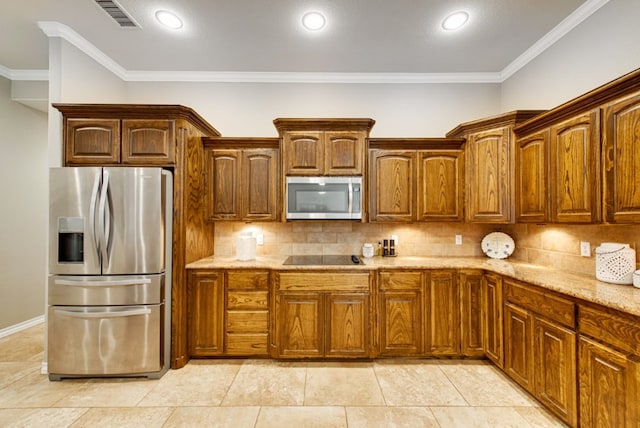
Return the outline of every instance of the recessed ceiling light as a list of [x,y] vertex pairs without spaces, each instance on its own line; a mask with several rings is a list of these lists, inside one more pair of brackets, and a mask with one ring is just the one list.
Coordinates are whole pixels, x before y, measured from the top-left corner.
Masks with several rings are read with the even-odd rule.
[[178,29],[182,28],[183,24],[182,20],[178,16],[171,12],[164,10],[158,10],[155,14],[157,20],[163,25],[171,29]]
[[458,11],[448,16],[444,19],[442,23],[442,27],[446,30],[455,30],[463,26],[467,22],[469,18],[469,13],[462,11]]
[[305,28],[310,31],[316,31],[321,29],[325,26],[326,22],[325,17],[321,13],[317,12],[309,12],[302,16],[302,23]]

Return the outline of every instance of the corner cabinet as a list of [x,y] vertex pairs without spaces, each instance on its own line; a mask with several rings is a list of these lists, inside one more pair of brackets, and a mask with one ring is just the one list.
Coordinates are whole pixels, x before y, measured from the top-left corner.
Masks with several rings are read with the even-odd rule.
[[246,139],[224,138],[203,139],[205,148],[208,216],[211,220],[256,221],[275,221],[278,217],[279,152],[277,148],[278,139]]
[[275,273],[274,289],[275,305],[272,348],[276,357],[285,358],[370,358],[372,354],[370,322],[372,318],[371,311],[371,298],[372,278],[369,272],[284,271]]
[[375,122],[371,119],[298,119],[281,118],[273,120],[282,140],[282,167],[284,175],[301,176],[332,176],[363,175],[367,140],[371,129]]
[[513,129],[515,125],[540,113],[539,111],[516,111],[510,113],[460,125],[455,129],[447,133],[447,137],[466,138],[465,155],[467,181],[466,179],[465,203],[467,220],[471,222],[492,223],[511,223],[514,219],[514,181],[513,177],[514,165],[514,150],[511,146],[515,140]]
[[369,155],[369,182],[370,221],[375,222],[449,221],[463,221],[464,154],[462,149],[463,139],[417,139],[371,139]]

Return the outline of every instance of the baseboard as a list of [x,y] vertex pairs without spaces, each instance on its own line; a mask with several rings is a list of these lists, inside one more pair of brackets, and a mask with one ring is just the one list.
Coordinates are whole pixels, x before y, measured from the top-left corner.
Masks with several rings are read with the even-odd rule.
[[45,319],[44,315],[42,315],[37,317],[14,325],[0,330],[0,338],[2,338],[18,332],[43,323]]

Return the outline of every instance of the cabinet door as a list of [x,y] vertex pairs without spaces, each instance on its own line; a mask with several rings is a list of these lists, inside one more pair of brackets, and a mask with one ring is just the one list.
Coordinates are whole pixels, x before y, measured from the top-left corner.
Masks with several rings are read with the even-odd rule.
[[503,339],[503,308],[502,285],[502,277],[492,274],[486,274],[482,284],[482,318],[483,340],[483,346],[485,353],[489,359],[495,363],[498,367],[503,368],[504,364]]
[[327,310],[326,319],[327,323],[325,356],[345,358],[356,357],[361,358],[370,356],[369,335],[369,295],[355,294],[344,294],[332,293],[326,296],[327,302]]
[[425,352],[429,354],[451,356],[460,354],[460,300],[457,276],[454,271],[433,271],[429,273],[430,279],[426,289],[426,333]]
[[208,271],[194,271],[190,273],[187,292],[188,318],[188,343],[190,355],[195,357],[221,355],[223,349],[223,325],[224,279],[222,272]]
[[122,163],[126,164],[143,165],[173,165],[175,162],[175,152],[176,148],[175,144],[174,121],[170,120],[122,120]]
[[605,178],[604,193],[607,222],[628,223],[635,223],[640,222],[640,165],[640,93],[636,95],[610,105],[604,110],[604,140],[603,157]]
[[423,273],[419,271],[395,271],[393,272],[380,272],[378,276],[379,296],[379,327],[380,355],[415,355],[423,353]]
[[545,222],[548,218],[547,210],[548,206],[547,199],[548,195],[547,186],[548,165],[547,154],[549,143],[549,130],[544,130],[517,140],[516,165],[516,218],[518,222]]
[[283,151],[285,160],[284,165],[286,175],[322,175],[324,172],[324,151],[323,136],[322,132],[287,132],[284,137],[283,142]]
[[417,207],[417,219],[424,221],[463,221],[463,171],[464,167],[463,158],[463,151],[455,151],[438,151],[418,152],[418,166]]
[[242,220],[257,220],[261,221],[276,220],[277,213],[278,165],[278,160],[277,151],[272,149],[256,149],[252,150],[243,150],[241,166],[242,172],[242,191],[241,195],[242,201],[241,207],[242,216]]
[[511,219],[511,163],[510,139],[512,131],[508,126],[495,129],[471,134],[467,141],[467,201],[468,219],[474,222],[497,223],[508,223]]
[[461,342],[461,354],[465,356],[476,357],[480,357],[485,354],[483,350],[482,325],[482,285],[484,276],[482,271],[461,271],[459,277],[460,290]]
[[324,135],[325,159],[325,175],[362,175],[363,171],[364,145],[364,132],[348,132],[326,131]]
[[576,359],[576,333],[540,318],[536,317],[534,322],[535,328],[534,362],[535,396],[545,405],[571,426],[577,426],[577,382]]
[[322,357],[324,348],[323,333],[324,314],[323,307],[323,295],[319,293],[281,293],[278,297],[278,318],[276,324],[279,329],[278,336],[279,357],[294,358]]
[[415,173],[416,151],[397,151],[375,150],[370,153],[370,162],[369,197],[371,202],[370,211],[370,221],[409,222],[415,220]]
[[118,164],[120,161],[120,120],[102,119],[66,119],[65,126],[66,131],[65,136],[65,164],[70,166],[75,165],[105,165]]
[[528,311],[507,302],[504,307],[504,313],[505,321],[504,332],[505,336],[504,341],[505,354],[504,361],[504,369],[506,373],[528,391],[533,393],[533,372],[534,368],[533,359],[533,317]]
[[241,151],[237,150],[210,150],[207,154],[207,189],[209,212],[209,218],[215,220],[239,220],[241,217],[240,212],[238,192],[240,190],[239,175],[241,159]]
[[583,336],[579,337],[580,420],[580,425],[587,428],[614,427],[637,427],[640,423],[639,408],[638,404],[640,383],[640,363],[630,360],[627,356],[608,347]]
[[600,170],[599,163],[600,136],[599,131],[599,109],[589,113],[564,122],[551,128],[551,166],[550,183],[553,183],[551,205],[552,220],[556,222],[579,223],[591,223],[600,221],[600,179],[598,175]]

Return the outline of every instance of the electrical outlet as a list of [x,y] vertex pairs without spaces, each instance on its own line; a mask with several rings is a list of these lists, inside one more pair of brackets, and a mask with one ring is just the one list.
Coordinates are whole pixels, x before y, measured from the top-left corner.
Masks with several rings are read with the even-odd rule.
[[393,240],[394,241],[396,246],[399,244],[398,235],[391,235],[391,240]]
[[582,257],[591,257],[591,255],[590,242],[582,241],[580,243],[580,253]]
[[262,234],[257,234],[256,237],[256,241],[257,245],[264,245],[264,235]]
[[462,235],[457,234],[456,236],[455,234],[455,244],[458,245],[462,245]]

